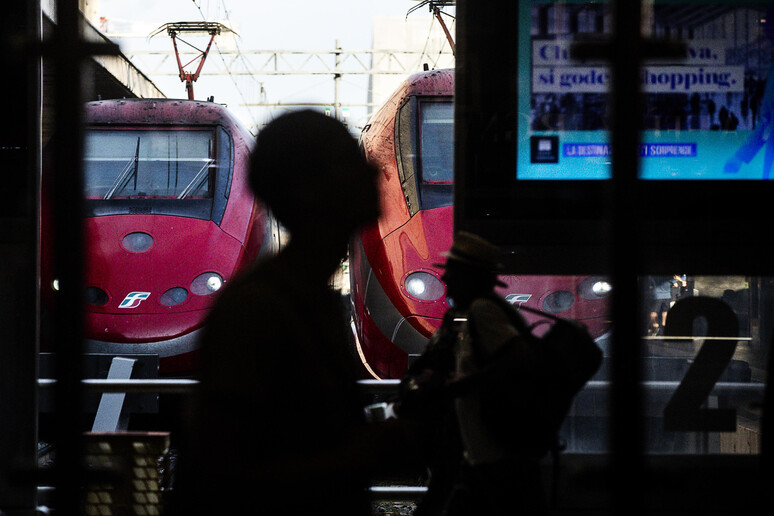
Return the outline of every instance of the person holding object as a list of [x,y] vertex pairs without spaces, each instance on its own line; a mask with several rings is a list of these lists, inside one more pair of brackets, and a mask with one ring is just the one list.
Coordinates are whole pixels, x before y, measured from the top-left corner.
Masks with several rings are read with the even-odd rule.
[[[442,384],[437,397],[427,403],[453,411],[452,418],[443,418],[447,425],[444,435],[451,436],[445,445],[434,449],[435,462],[430,463],[430,481],[426,498],[418,507],[419,514],[464,515],[545,514],[546,506],[539,465],[542,449],[531,450],[531,442],[513,442],[496,432],[484,412],[486,398],[493,392],[488,387],[507,376],[520,375],[527,381],[538,359],[511,318],[520,314],[507,314],[512,307],[494,292],[495,287],[502,284],[497,277],[502,270],[497,247],[477,235],[462,231],[455,235],[453,246],[446,255],[443,278],[451,307],[424,355],[418,359],[403,381],[405,392],[397,411],[399,417],[410,418],[421,410],[412,409],[412,403],[411,386],[418,393],[426,391],[427,384]],[[458,465],[452,474],[449,470],[449,463]],[[434,483],[433,475],[444,479]],[[517,418],[526,414],[510,414]],[[531,396],[527,389],[522,395]],[[438,498],[447,498],[440,504]]]

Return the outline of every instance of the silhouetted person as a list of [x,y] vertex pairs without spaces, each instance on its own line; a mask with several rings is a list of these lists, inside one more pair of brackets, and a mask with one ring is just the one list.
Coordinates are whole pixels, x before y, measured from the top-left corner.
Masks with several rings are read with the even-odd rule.
[[[511,514],[527,515],[544,514],[546,509],[538,461],[543,452],[537,449],[537,443],[510,440],[501,436],[486,418],[483,408],[484,397],[493,393],[485,388],[503,375],[519,375],[525,379],[525,385],[535,384],[527,378],[537,360],[511,318],[513,308],[493,291],[496,285],[503,285],[496,276],[502,270],[498,248],[480,237],[466,232],[458,232],[447,256],[443,278],[447,286],[447,296],[452,304],[438,333],[450,335],[432,342],[420,360],[427,359],[423,365],[427,370],[423,372],[416,365],[417,383],[427,382],[439,373],[448,377],[444,387],[445,399],[450,399],[460,441],[459,447],[450,441],[447,451],[459,464],[451,488],[445,482],[435,488],[448,498],[440,514],[447,516],[470,515],[481,516]],[[433,510],[436,506],[431,475],[428,495],[432,500]],[[432,354],[447,353],[446,359],[428,357]],[[450,373],[444,369],[450,360],[453,365]],[[443,463],[436,461],[435,468],[448,467]],[[523,396],[530,395],[526,388]],[[433,369],[438,362],[442,365]]]
[[719,111],[718,115],[720,124],[720,130],[728,130],[729,114],[728,109],[724,106],[722,106]]
[[712,98],[708,98],[707,103],[707,110],[709,115],[710,127],[712,130],[715,126],[714,119],[714,117],[716,110],[716,105],[713,99]]
[[355,141],[340,122],[313,111],[298,111],[278,117],[259,133],[251,161],[250,186],[291,234],[289,244],[276,256],[261,261],[226,285],[204,326],[199,392],[191,414],[191,441],[181,456],[180,495],[187,514],[307,514],[370,515],[370,504],[366,495],[370,472],[403,446],[394,422],[366,425],[353,356],[349,353],[341,300],[329,287],[329,280],[346,254],[349,236],[361,225],[375,221],[380,211],[375,170],[362,159]]
[[700,129],[700,120],[701,104],[699,94],[694,92],[691,96],[689,101],[691,118],[690,127],[692,129]]
[[659,336],[663,335],[667,314],[671,306],[672,296],[671,290],[674,279],[666,276],[649,276],[647,280],[649,310],[650,316],[648,330],[648,334],[652,336]]

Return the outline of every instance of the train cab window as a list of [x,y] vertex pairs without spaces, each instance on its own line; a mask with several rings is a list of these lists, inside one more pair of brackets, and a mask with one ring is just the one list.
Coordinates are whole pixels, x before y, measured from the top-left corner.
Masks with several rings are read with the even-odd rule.
[[213,135],[211,131],[180,131],[94,130],[87,133],[85,141],[85,194],[87,198],[117,199],[130,197],[189,198],[199,198],[212,197],[211,184],[211,172],[214,168],[213,149]]
[[85,135],[84,170],[84,193],[91,216],[121,213],[163,213],[200,218],[217,217],[225,204],[226,191],[230,180],[230,139],[221,132],[209,128],[175,129],[158,128],[126,129],[91,128]]
[[453,124],[454,118],[453,103],[450,99],[445,101],[424,101],[419,104],[419,144],[420,202],[422,209],[429,209],[451,205],[453,201],[454,155],[454,133]]

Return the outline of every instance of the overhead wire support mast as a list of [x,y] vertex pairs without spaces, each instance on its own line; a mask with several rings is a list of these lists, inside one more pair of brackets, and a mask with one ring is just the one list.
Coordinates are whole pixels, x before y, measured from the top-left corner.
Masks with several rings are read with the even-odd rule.
[[[166,30],[172,40],[181,81],[186,83],[185,84],[189,100],[194,100],[193,84],[198,78],[215,37],[225,31],[236,33],[221,23],[213,22],[178,22],[164,24],[148,36],[150,38]],[[194,33],[205,33],[211,35],[205,51],[201,50],[181,38],[178,38],[178,34],[183,32]],[[177,43],[178,39],[195,50],[200,53],[184,65],[182,63]],[[198,59],[199,61],[198,67],[194,73],[186,72],[185,68]]]
[[447,13],[442,12],[439,7],[450,6],[456,5],[456,0],[444,1],[422,0],[420,4],[412,8],[407,12],[407,16],[418,9],[428,4],[429,9],[440,24],[443,31],[450,46],[453,55],[456,55],[455,42],[445,22],[441,16],[442,13],[453,18],[455,17]]

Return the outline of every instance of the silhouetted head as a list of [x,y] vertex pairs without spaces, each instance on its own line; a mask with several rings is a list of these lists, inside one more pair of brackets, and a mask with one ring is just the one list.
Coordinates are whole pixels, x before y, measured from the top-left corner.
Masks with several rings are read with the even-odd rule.
[[455,236],[453,244],[450,250],[443,255],[447,258],[445,263],[436,265],[445,268],[442,278],[447,286],[447,296],[453,300],[456,305],[464,307],[475,298],[490,293],[496,285],[506,286],[496,277],[505,270],[500,260],[500,251],[498,247],[486,240],[474,234],[460,230]]
[[293,235],[309,232],[332,231],[348,234],[361,225],[374,221],[379,216],[379,200],[375,169],[365,161],[354,139],[344,125],[335,119],[316,111],[302,110],[283,115],[272,121],[258,134],[251,161],[250,185],[256,195],[270,207],[277,218]]

